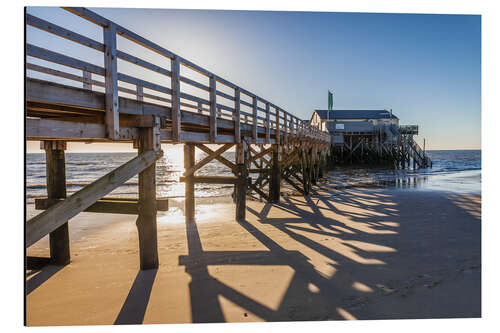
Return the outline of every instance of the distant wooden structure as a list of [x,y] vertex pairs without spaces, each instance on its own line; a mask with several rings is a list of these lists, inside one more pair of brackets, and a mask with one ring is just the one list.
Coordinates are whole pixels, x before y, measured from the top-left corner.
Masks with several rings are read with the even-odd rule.
[[330,133],[332,137],[331,154],[334,163],[349,165],[356,164],[374,166],[379,165],[405,169],[413,165],[413,169],[432,166],[432,161],[414,140],[414,135],[418,135],[418,125],[399,125],[399,120],[390,110],[314,110],[310,121],[311,125]]
[[[31,44],[26,45],[26,72],[46,75],[56,79],[43,80],[27,75],[25,83],[26,103],[26,139],[40,141],[46,154],[48,198],[36,199],[36,208],[44,211],[26,222],[26,248],[49,234],[52,261],[62,266],[70,262],[68,221],[80,212],[121,213],[137,214],[141,269],[158,268],[156,217],[158,209],[168,209],[168,203],[163,199],[156,198],[155,163],[162,155],[161,143],[183,143],[185,172],[181,179],[186,185],[185,204],[186,221],[191,224],[195,217],[195,183],[212,183],[235,184],[236,221],[245,220],[246,196],[255,194],[270,202],[278,202],[280,198],[280,185],[283,180],[303,194],[308,194],[312,186],[324,174],[330,151],[330,135],[303,121],[267,100],[187,60],[119,25],[85,8],[63,8],[103,29],[103,43],[26,13],[26,24],[102,53],[104,67],[60,53]],[[70,196],[66,197],[65,174],[65,156],[66,142],[130,142],[138,151],[138,156]],[[167,67],[117,48],[117,36],[130,41],[169,62]],[[112,191],[137,174],[139,175],[139,197],[123,199],[105,197]],[[200,176],[195,173],[212,160],[218,160],[232,171],[234,177]],[[164,78],[166,84],[155,83],[146,76],[138,77],[118,71],[118,61],[130,64]],[[61,70],[35,63],[32,58],[63,66],[66,70]],[[236,150],[235,161],[228,160],[222,154],[234,146]],[[206,157],[196,162],[195,155],[196,148],[205,153]],[[215,150],[206,144],[219,145]]]

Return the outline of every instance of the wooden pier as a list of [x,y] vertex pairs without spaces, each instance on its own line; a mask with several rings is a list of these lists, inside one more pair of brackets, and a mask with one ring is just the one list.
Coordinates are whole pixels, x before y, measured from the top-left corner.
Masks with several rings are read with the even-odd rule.
[[412,169],[432,167],[432,161],[420,147],[412,136],[418,134],[418,126],[414,125],[403,125],[398,128],[395,136],[395,140],[384,140],[384,135],[380,131],[360,132],[348,132],[342,133],[342,140],[340,143],[332,142],[332,148],[331,157],[336,165],[359,165],[380,166],[397,169]]
[[[69,221],[80,212],[121,213],[137,214],[141,269],[157,268],[159,264],[157,246],[156,215],[158,210],[169,209],[165,199],[156,197],[155,163],[163,155],[161,143],[183,144],[185,172],[181,179],[185,184],[185,215],[187,224],[195,220],[195,183],[235,184],[236,221],[245,221],[246,199],[248,195],[256,195],[270,202],[278,202],[280,198],[280,183],[285,182],[306,196],[312,187],[325,172],[331,151],[330,135],[310,125],[273,103],[199,66],[188,60],[85,8],[63,8],[100,27],[103,33],[103,43],[76,32],[27,14],[25,24],[100,52],[104,60],[104,67],[96,65],[94,59],[80,60],[55,51],[30,44],[26,44],[26,140],[40,141],[46,154],[48,198],[36,199],[36,208],[44,211],[26,222],[26,247],[30,246],[48,234],[50,238],[50,255],[54,263],[64,265],[70,263]],[[70,196],[66,197],[65,156],[66,142],[129,142],[138,152],[138,156]],[[120,199],[105,196],[137,174],[139,175],[139,198]],[[217,160],[232,171],[233,177],[200,176],[195,173],[212,160]],[[141,56],[142,52],[128,52],[117,47],[117,38],[123,38],[164,60],[155,63]],[[119,61],[133,65],[146,74],[134,76],[117,70]],[[44,66],[30,59],[38,59],[65,67],[66,71]],[[222,154],[230,149],[236,149],[234,161],[227,159]],[[164,85],[149,79],[151,73],[164,79]],[[197,149],[207,155],[197,162],[194,153]],[[41,73],[54,79],[47,80],[33,77],[33,73]]]

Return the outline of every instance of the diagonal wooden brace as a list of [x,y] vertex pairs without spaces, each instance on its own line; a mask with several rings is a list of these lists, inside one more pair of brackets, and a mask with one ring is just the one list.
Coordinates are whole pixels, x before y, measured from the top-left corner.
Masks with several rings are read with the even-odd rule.
[[65,200],[58,203],[29,220],[26,225],[26,247],[30,246],[58,227],[89,207],[97,201],[149,166],[162,156],[163,152],[161,150],[157,152],[153,151],[146,151],[80,190],[76,192]]

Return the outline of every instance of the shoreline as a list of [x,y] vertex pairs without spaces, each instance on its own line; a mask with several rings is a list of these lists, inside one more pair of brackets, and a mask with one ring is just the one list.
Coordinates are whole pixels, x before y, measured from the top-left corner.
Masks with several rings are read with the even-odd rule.
[[[332,189],[325,183],[311,197],[285,196],[277,206],[249,200],[245,223],[234,222],[234,205],[230,203],[197,203],[197,223],[186,227],[182,209],[172,204],[172,211],[158,216],[158,246],[160,265],[158,270],[140,272],[138,265],[138,246],[135,216],[82,213],[70,221],[71,263],[61,269],[54,266],[48,266],[40,271],[28,272],[27,321],[28,326],[146,323],[234,322],[263,321],[481,317],[481,195],[427,191],[409,191],[379,187]],[[44,239],[26,250],[29,256],[48,256],[48,240]]]

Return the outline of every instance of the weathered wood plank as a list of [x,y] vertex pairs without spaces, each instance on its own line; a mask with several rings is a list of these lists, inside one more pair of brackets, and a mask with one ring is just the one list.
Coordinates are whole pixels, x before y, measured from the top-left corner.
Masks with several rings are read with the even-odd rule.
[[272,145],[271,171],[270,177],[269,192],[269,201],[277,204],[280,200],[280,185],[281,181],[280,177],[281,171],[280,173],[279,152],[279,147],[276,145]]
[[[152,42],[123,27],[119,25],[116,25],[117,33],[125,38],[130,40],[157,53],[170,58],[174,58],[175,55],[171,52]],[[70,12],[94,23],[103,27],[107,26],[112,22],[96,13],[91,11],[86,8],[80,7],[61,7]]]
[[[191,176],[185,177],[180,177],[183,178],[181,182],[185,181],[185,217],[186,223],[191,223],[195,221],[195,186],[194,176]],[[191,169],[195,164],[195,146],[192,144],[184,144],[184,166],[186,170]]]
[[248,185],[249,187],[256,192],[263,198],[267,201],[269,200],[269,196],[258,187],[250,181],[249,180]]
[[30,246],[52,231],[54,230],[76,215],[84,210],[132,177],[143,170],[156,161],[162,155],[152,151],[146,151],[123,165],[100,178],[84,188],[76,192],[64,201],[56,204],[49,209],[27,221],[26,230],[26,247]]
[[[218,155],[214,158],[232,170],[234,174],[236,171],[236,165],[228,160],[224,157],[222,155]],[[202,144],[196,144],[197,149],[198,148],[207,154],[211,154],[213,151],[209,148]]]
[[[46,158],[46,170],[47,192],[48,198],[55,199],[62,199],[66,197],[65,155],[66,143],[63,141],[42,141],[41,144],[45,150]],[[57,265],[66,265],[70,263],[70,241],[69,236],[68,221],[65,222],[49,234],[50,254],[52,262]]]
[[[105,139],[107,138],[105,126],[103,124],[66,121],[39,119],[26,119],[26,140],[32,140],[55,139]],[[137,138],[137,129],[128,127],[120,128],[119,140],[131,140]]]
[[248,178],[248,165],[247,161],[248,151],[248,145],[244,140],[243,143],[236,145],[236,156],[237,170],[236,177],[239,178],[239,183],[235,185],[235,189],[234,193],[236,206],[235,219],[239,222],[245,221],[246,215],[246,203],[247,183],[252,182]]
[[210,89],[209,87],[196,81],[183,76],[180,76],[180,81],[197,88],[205,91],[209,91]]
[[[219,184],[238,184],[242,182],[245,182],[245,180],[241,180],[240,178],[227,176],[191,176],[193,183]],[[191,177],[186,177],[182,176],[179,179],[180,182],[185,182]]]
[[[156,172],[156,163],[154,161],[138,173],[138,189],[139,195],[138,208],[139,212],[136,223],[139,241],[140,270],[157,269],[159,265],[157,239],[157,227]],[[161,152],[156,129],[160,129],[157,121],[154,128],[141,128],[139,131],[139,137],[137,141],[139,157],[149,152],[157,155]]]
[[265,109],[266,115],[266,122],[265,135],[266,141],[265,139],[266,144],[270,144],[270,133],[271,129],[270,118],[270,108],[269,103],[266,103],[266,111]]
[[162,74],[169,77],[171,76],[171,71],[142,59],[119,50],[118,49],[116,54],[118,58],[128,62],[144,68],[160,74]]
[[[82,212],[102,213],[117,214],[128,214],[135,215],[139,214],[139,207],[138,198],[134,199],[130,198],[126,199],[116,198],[105,198],[98,200]],[[35,198],[35,210],[45,210],[57,203],[65,200],[61,199]],[[168,211],[168,199],[156,199],[157,211]]]
[[46,49],[30,44],[26,44],[26,55],[29,56],[55,63],[84,71],[88,71],[96,74],[104,76],[105,74],[105,69],[99,66],[83,61]]
[[83,74],[83,88],[88,90],[92,90],[92,73],[91,73],[87,71],[83,71],[82,76]]
[[188,168],[184,174],[185,177],[188,177],[194,174],[194,172],[202,167],[208,163],[215,158],[215,156],[221,155],[221,154],[229,149],[234,145],[231,144],[226,144],[214,151],[210,154],[194,165],[189,169]]
[[210,110],[210,142],[214,142],[216,141],[217,133],[217,119],[216,108],[217,104],[216,99],[216,81],[215,76],[211,76],[210,79],[210,98],[209,102]]
[[273,147],[270,147],[262,151],[257,153],[249,159],[249,163],[250,163],[259,159],[272,152],[273,151]]
[[63,38],[67,39],[82,45],[89,47],[98,51],[104,52],[104,44],[82,35],[74,32],[50,22],[44,20],[35,16],[26,13],[26,24],[56,35]]
[[257,123],[257,98],[255,97],[253,97],[252,102],[252,121],[253,119],[252,128],[252,134],[253,142],[256,143],[258,138],[257,129],[258,124]]
[[180,63],[178,57],[174,57],[171,61],[171,73],[172,71],[171,79],[171,96],[172,100],[171,107],[172,131],[172,142],[179,142],[181,134],[181,122],[180,99],[181,95],[180,90]]
[[275,114],[276,120],[275,127],[276,125],[275,132],[275,141],[278,145],[281,143],[280,138],[280,109],[276,108],[275,110],[276,116]]
[[136,90],[137,100],[139,101],[143,101],[144,97],[143,87],[139,85],[136,86]]
[[236,100],[234,99],[236,98],[232,96],[221,91],[217,90],[216,93],[217,95],[232,101]]
[[241,122],[240,115],[240,89],[236,87],[235,92],[235,110],[233,116],[234,120],[234,124],[235,142],[237,143],[241,143],[241,133],[240,120]]
[[103,29],[105,50],[104,54],[105,74],[105,108],[106,113],[105,118],[106,130],[108,138],[115,140],[119,140],[119,119],[118,88],[117,54],[116,43],[116,26],[110,23]]

